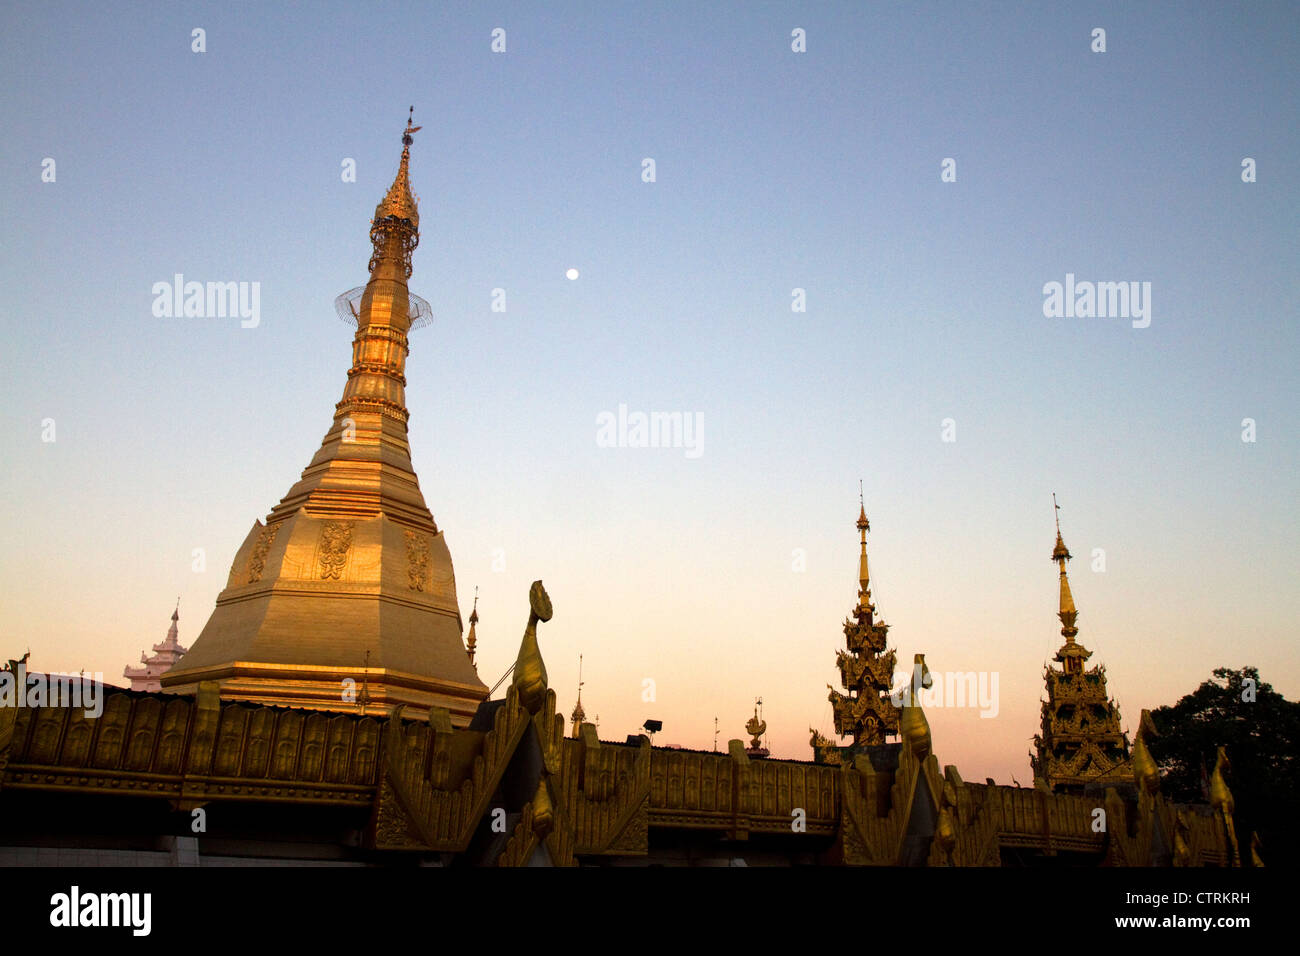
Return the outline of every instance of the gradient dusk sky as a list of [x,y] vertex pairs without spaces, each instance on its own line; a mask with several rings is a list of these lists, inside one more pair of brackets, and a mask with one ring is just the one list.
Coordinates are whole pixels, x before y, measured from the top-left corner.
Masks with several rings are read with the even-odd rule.
[[[410,288],[433,304],[434,323],[412,334],[407,387],[412,455],[425,497],[450,546],[464,616],[479,587],[479,673],[490,686],[514,659],[527,618],[529,582],[544,579],[556,611],[539,638],[561,709],[571,711],[584,654],[584,708],[606,739],[621,740],[649,717],[665,721],[657,742],[707,749],[737,736],[761,695],[774,756],[809,759],[809,727],[833,731],[826,691],[856,594],[858,481],[864,482],[874,594],[903,669],[922,651],[932,672],[997,672],[1000,712],[931,709],[935,753],[970,780],[1031,781],[1027,754],[1038,725],[1043,666],[1060,644],[1051,493],[1058,494],[1082,641],[1105,666],[1130,733],[1142,709],[1176,701],[1221,666],[1253,665],[1287,698],[1300,697],[1294,616],[1300,525],[1298,468],[1300,13],[1296,4],[657,3],[112,5],[9,2],[0,15],[5,366],[2,389],[12,437],[5,456],[0,657],[31,650],[33,670],[102,672],[110,683],[165,633],[178,594],[182,644],[198,636],[247,530],[286,493],[319,446],[345,382],[352,333],[334,314],[333,297],[366,281],[369,217],[395,174],[409,105],[421,125],[410,160],[422,227]],[[1151,283],[1149,328],[1122,318],[1046,318],[1043,286],[1066,278]],[[154,317],[152,287],[180,273],[188,280],[260,283],[260,320]],[[700,450],[598,446],[597,417],[619,409],[684,413],[702,424]]]

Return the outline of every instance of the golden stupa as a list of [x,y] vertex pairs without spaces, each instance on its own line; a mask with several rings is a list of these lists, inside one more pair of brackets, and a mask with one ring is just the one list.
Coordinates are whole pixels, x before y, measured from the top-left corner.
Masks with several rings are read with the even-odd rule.
[[[1227,753],[1220,747],[1207,805],[1184,804],[1162,794],[1160,769],[1146,742],[1157,730],[1145,710],[1130,752],[1100,667],[1087,668],[1064,564],[1071,558],[1056,524],[1062,646],[1051,669],[1032,788],[965,781],[955,765],[941,763],[919,692],[944,678],[939,653],[932,678],[924,654],[915,653],[911,692],[900,706],[891,689],[897,657],[872,597],[866,538],[870,526],[860,499],[858,597],[836,660],[845,692],[830,692],[839,744],[813,729],[811,760],[773,758],[760,744],[768,726],[755,706],[750,745],[732,738],[723,752],[654,746],[648,733],[604,741],[578,701],[570,737],[544,660],[537,627],[553,617],[551,600],[539,579],[528,592],[529,614],[505,696],[492,701],[474,666],[476,604],[464,644],[451,559],[421,493],[409,458],[404,391],[408,332],[428,319],[428,305],[407,291],[419,217],[407,174],[414,126],[408,120],[398,175],[372,220],[370,281],[338,298],[339,315],[356,324],[352,365],[332,426],[301,479],[242,543],[209,622],[159,692],[105,688],[100,715],[64,700],[0,707],[0,865],[65,865],[538,865],[1157,866],[1238,866],[1244,849],[1259,866],[1259,838],[1238,845]],[[26,655],[3,668],[3,684],[26,687]]]
[[356,712],[358,704],[377,714],[404,703],[412,716],[445,707],[456,725],[464,725],[488,693],[465,648],[450,551],[423,498],[410,458],[404,387],[409,330],[428,319],[428,304],[408,292],[411,256],[419,240],[417,202],[409,183],[409,153],[415,128],[408,119],[397,177],[375,212],[370,235],[373,248],[367,285],[338,297],[339,315],[357,325],[347,383],[321,447],[298,481],[263,522],[257,520],[237,553],[214,611],[179,669],[168,672],[161,682],[168,692],[194,693],[200,681],[219,681],[221,698]]

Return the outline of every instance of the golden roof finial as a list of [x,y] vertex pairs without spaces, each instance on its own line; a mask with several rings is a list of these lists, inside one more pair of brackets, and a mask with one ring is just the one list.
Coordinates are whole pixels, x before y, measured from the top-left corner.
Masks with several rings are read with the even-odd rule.
[[762,746],[762,735],[766,733],[767,726],[765,720],[761,717],[762,697],[756,698],[753,717],[745,723],[745,728],[752,738],[748,749],[750,753],[761,753],[766,756],[766,752]]
[[869,569],[866,544],[866,536],[870,527],[865,511],[865,507],[861,479],[860,482],[860,513],[856,525],[860,532],[860,567],[859,571],[860,589],[860,603],[863,608],[874,610],[871,604],[870,594]]
[[467,641],[467,651],[471,665],[474,664],[474,660],[476,649],[476,625],[479,619],[477,613],[477,607],[478,587],[476,586],[473,606],[471,614],[469,618],[470,629]]
[[577,739],[580,735],[581,725],[585,719],[585,712],[582,706],[581,697],[583,684],[582,673],[583,655],[580,653],[579,668],[579,675],[577,699],[577,703],[571,716],[572,724],[572,736]]
[[1062,539],[1059,523],[1059,505],[1053,492],[1053,500],[1057,530],[1056,543],[1051,559],[1058,564],[1060,579],[1059,609],[1058,616],[1062,623],[1062,634],[1068,643],[1072,643],[1079,630],[1075,626],[1077,611],[1072,598],[1066,570],[1066,562],[1072,558]]
[[418,229],[419,218],[416,198],[411,190],[409,178],[409,151],[413,141],[412,134],[422,128],[413,125],[413,105],[407,124],[402,136],[403,149],[397,175],[384,198],[376,208],[374,219],[377,222],[390,216],[408,220]]
[[409,176],[409,159],[412,134],[420,129],[409,119],[402,138],[403,149],[397,175],[384,198],[377,206],[372,221],[370,237],[374,249],[368,268],[372,277],[403,281],[411,275],[411,256],[419,241],[419,220],[417,198],[411,190]]

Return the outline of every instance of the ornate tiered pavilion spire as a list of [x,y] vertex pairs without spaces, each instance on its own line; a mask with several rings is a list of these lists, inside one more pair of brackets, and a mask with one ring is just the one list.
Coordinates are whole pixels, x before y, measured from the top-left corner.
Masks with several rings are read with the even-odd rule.
[[336,313],[355,329],[347,379],[330,428],[301,478],[262,522],[256,522],[237,555],[215,611],[181,667],[169,674],[163,686],[182,692],[192,691],[200,680],[219,680],[223,697],[344,710],[356,706],[339,687],[366,684],[373,706],[388,711],[403,703],[415,717],[434,707],[447,707],[454,722],[466,723],[487,693],[465,645],[449,550],[422,495],[410,458],[405,393],[409,332],[429,322],[430,306],[406,288],[419,235],[418,206],[410,185],[410,150],[417,127],[408,116],[397,175],[375,210],[369,234],[372,249],[367,283],[336,298]]
[[1064,642],[1053,659],[1061,665],[1059,670],[1049,665],[1044,669],[1048,698],[1041,706],[1042,733],[1033,739],[1037,753],[1030,758],[1035,777],[1053,791],[1077,793],[1094,784],[1130,782],[1128,737],[1121,731],[1119,707],[1108,698],[1104,665],[1085,669],[1085,663],[1093,653],[1077,642],[1077,612],[1069,585],[1066,564],[1072,557],[1063,540],[1059,523],[1059,507],[1053,494],[1057,534],[1052,560],[1059,568],[1059,617]]
[[127,666],[122,675],[130,680],[132,690],[149,691],[157,691],[161,690],[160,677],[181,661],[188,649],[178,643],[179,597],[165,639],[161,642],[152,646],[153,654],[141,653],[141,667]]
[[[837,661],[846,695],[831,689],[829,697],[833,709],[836,734],[841,737],[852,736],[852,750],[885,744],[887,735],[898,735],[899,714],[889,697],[895,666],[895,651],[887,649],[887,625],[876,620],[876,609],[872,600],[866,542],[869,525],[862,500],[856,525],[860,534],[859,580],[858,600],[844,627],[847,651],[837,651]],[[819,760],[831,758],[834,748],[832,742],[815,732],[811,742]]]

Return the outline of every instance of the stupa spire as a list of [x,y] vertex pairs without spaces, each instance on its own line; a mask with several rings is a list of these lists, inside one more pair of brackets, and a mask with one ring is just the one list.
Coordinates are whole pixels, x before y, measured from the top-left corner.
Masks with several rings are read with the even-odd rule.
[[418,201],[410,186],[409,169],[410,147],[414,142],[412,134],[423,128],[413,125],[413,105],[402,138],[403,147],[397,175],[384,198],[376,207],[374,222],[380,222],[390,217],[409,220],[418,232]]
[[846,650],[837,651],[837,663],[847,695],[831,689],[829,694],[834,716],[836,735],[853,737],[849,747],[839,748],[815,730],[811,741],[818,761],[838,759],[845,752],[856,754],[863,748],[885,744],[887,736],[898,734],[899,712],[889,697],[897,654],[888,648],[888,625],[875,621],[875,607],[871,600],[866,548],[866,536],[869,526],[860,486],[860,510],[856,525],[860,534],[859,579],[858,601],[844,627]]
[[579,667],[579,676],[577,698],[577,702],[571,716],[572,726],[572,736],[577,739],[581,734],[581,726],[585,719],[585,711],[582,705],[581,697],[583,684],[582,673],[583,655],[580,654]]
[[388,712],[403,704],[416,716],[438,706],[449,710],[454,724],[466,724],[488,692],[474,668],[473,630],[466,648],[449,549],[424,499],[410,458],[405,393],[409,332],[429,321],[429,305],[406,288],[419,238],[417,201],[410,185],[410,152],[415,131],[413,107],[402,135],[402,151],[396,177],[375,209],[369,232],[372,249],[367,282],[335,299],[337,314],[355,328],[346,383],[321,446],[298,480],[263,522],[256,522],[236,556],[215,610],[181,667],[168,674],[164,687],[188,693],[202,680],[220,680],[222,696],[292,706],[346,709],[338,689],[342,680],[367,681],[373,706]]
[[859,604],[871,614],[874,614],[875,608],[871,601],[869,569],[866,540],[867,532],[871,529],[866,514],[861,479],[860,482],[860,512],[856,525],[860,532],[859,586]]
[[1124,778],[1128,773],[1129,745],[1121,730],[1119,709],[1107,694],[1104,666],[1084,667],[1093,653],[1076,641],[1076,610],[1068,582],[1066,563],[1071,557],[1060,530],[1059,507],[1053,494],[1057,533],[1052,559],[1059,567],[1059,617],[1065,642],[1054,655],[1060,670],[1048,665],[1044,672],[1048,699],[1041,703],[1041,733],[1034,737],[1035,753],[1030,755],[1035,778],[1049,791],[1081,792],[1087,787]]
[[372,278],[397,279],[406,280],[412,273],[411,256],[419,241],[419,225],[418,202],[411,188],[409,173],[410,148],[414,141],[412,135],[423,127],[413,126],[413,106],[402,136],[403,148],[397,174],[383,199],[376,207],[372,221],[371,238],[374,250],[369,266]]

